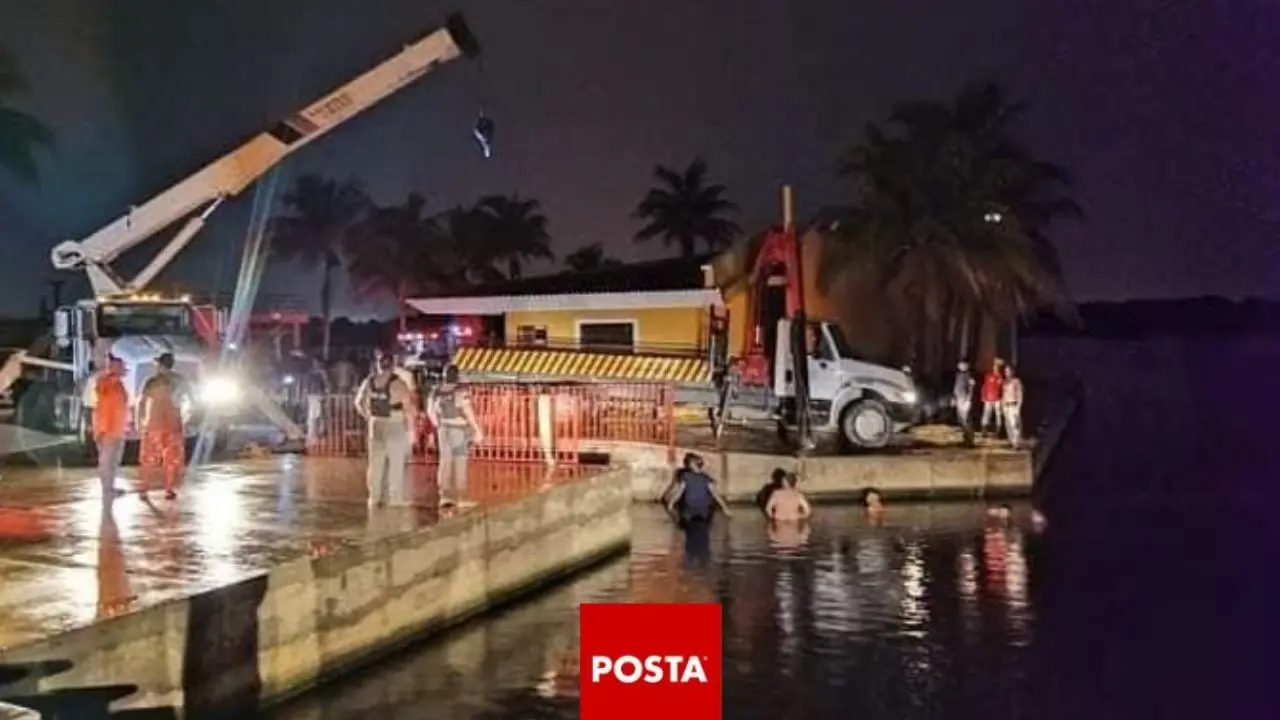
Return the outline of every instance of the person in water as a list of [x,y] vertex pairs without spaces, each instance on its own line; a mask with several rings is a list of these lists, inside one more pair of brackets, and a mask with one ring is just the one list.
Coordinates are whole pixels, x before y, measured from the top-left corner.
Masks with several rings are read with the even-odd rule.
[[788,472],[781,468],[775,468],[771,476],[770,481],[761,487],[756,496],[755,501],[758,508],[767,515],[770,500],[776,491],[783,488],[785,480]]
[[882,517],[884,510],[884,506],[881,494],[876,488],[867,488],[862,491],[861,503],[868,514],[873,520],[877,520]]
[[679,487],[685,473],[697,471],[701,471],[704,466],[702,458],[695,453],[687,453],[683,458],[681,466],[673,473],[668,482],[658,496],[657,500],[665,506],[669,504],[673,497],[673,493]]
[[700,457],[695,455],[689,467],[680,473],[678,483],[667,504],[668,509],[677,516],[680,526],[687,530],[709,525],[714,512],[718,509],[728,517],[732,515],[726,502],[716,489],[714,480],[704,472],[704,466]]
[[812,514],[812,509],[806,497],[797,489],[798,479],[796,473],[786,473],[783,486],[773,493],[766,507],[766,513],[773,522],[798,522],[809,519]]

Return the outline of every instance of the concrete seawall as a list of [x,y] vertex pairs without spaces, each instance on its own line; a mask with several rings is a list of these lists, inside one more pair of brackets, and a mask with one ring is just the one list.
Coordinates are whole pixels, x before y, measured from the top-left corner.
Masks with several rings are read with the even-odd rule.
[[453,624],[626,548],[630,541],[631,478],[625,468],[562,484],[511,502],[382,539],[345,543],[323,556],[285,560],[267,573],[0,651],[0,665],[66,660],[71,669],[10,690],[10,695],[47,695],[66,689],[125,685],[134,689],[113,706],[117,709],[170,706],[181,718],[246,713],[277,702],[420,637]]
[[[887,497],[898,499],[940,499],[1019,496],[1030,494],[1034,477],[1031,452],[1000,449],[972,450],[946,448],[924,452],[876,455],[796,457],[775,454],[695,449],[706,459],[708,468],[730,502],[748,504],[776,466],[802,473],[804,492],[818,500],[842,500],[856,498],[864,488],[875,488]],[[671,477],[672,469],[666,448],[643,444],[611,443],[607,449],[613,464],[630,469],[632,494],[638,502],[653,501]],[[678,449],[677,458],[687,450]]]

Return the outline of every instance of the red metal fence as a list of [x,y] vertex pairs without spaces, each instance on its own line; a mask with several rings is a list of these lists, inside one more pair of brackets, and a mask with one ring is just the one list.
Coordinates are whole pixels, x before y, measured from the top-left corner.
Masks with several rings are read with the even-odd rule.
[[[674,388],[661,384],[476,384],[468,387],[474,412],[483,432],[482,441],[471,448],[472,458],[506,462],[578,463],[585,446],[600,442],[640,442],[675,447]],[[309,396],[306,423],[308,452],[315,455],[360,456],[365,452],[366,435],[364,422],[356,412],[352,395]],[[435,456],[435,434],[422,413],[415,437],[415,456]]]

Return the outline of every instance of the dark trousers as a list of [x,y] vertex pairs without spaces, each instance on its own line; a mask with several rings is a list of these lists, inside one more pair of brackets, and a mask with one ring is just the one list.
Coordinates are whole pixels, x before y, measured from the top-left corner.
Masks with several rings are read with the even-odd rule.
[[690,560],[701,561],[709,560],[711,552],[710,541],[711,517],[685,517],[681,519],[680,524],[685,533],[685,548],[686,558]]

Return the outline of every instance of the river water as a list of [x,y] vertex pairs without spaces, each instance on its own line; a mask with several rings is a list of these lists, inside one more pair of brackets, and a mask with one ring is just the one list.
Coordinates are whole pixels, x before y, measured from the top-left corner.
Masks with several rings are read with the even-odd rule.
[[1071,367],[1089,387],[1085,407],[1039,491],[1051,523],[1040,533],[1028,527],[1026,506],[1016,506],[1013,523],[993,523],[979,504],[897,505],[875,524],[857,508],[823,506],[807,535],[771,533],[761,518],[745,511],[714,528],[710,557],[692,556],[657,508],[636,507],[634,547],[629,555],[497,615],[490,616],[310,695],[276,713],[277,720],[372,718],[577,718],[577,606],[585,601],[722,602],[725,609],[725,718],[1278,718],[1275,696],[1277,634],[1275,484],[1280,482],[1280,443],[1269,438],[1270,399],[1280,400],[1280,343],[1260,340],[1212,346],[1206,340],[1121,343],[1034,341],[1024,345],[1023,366]]

